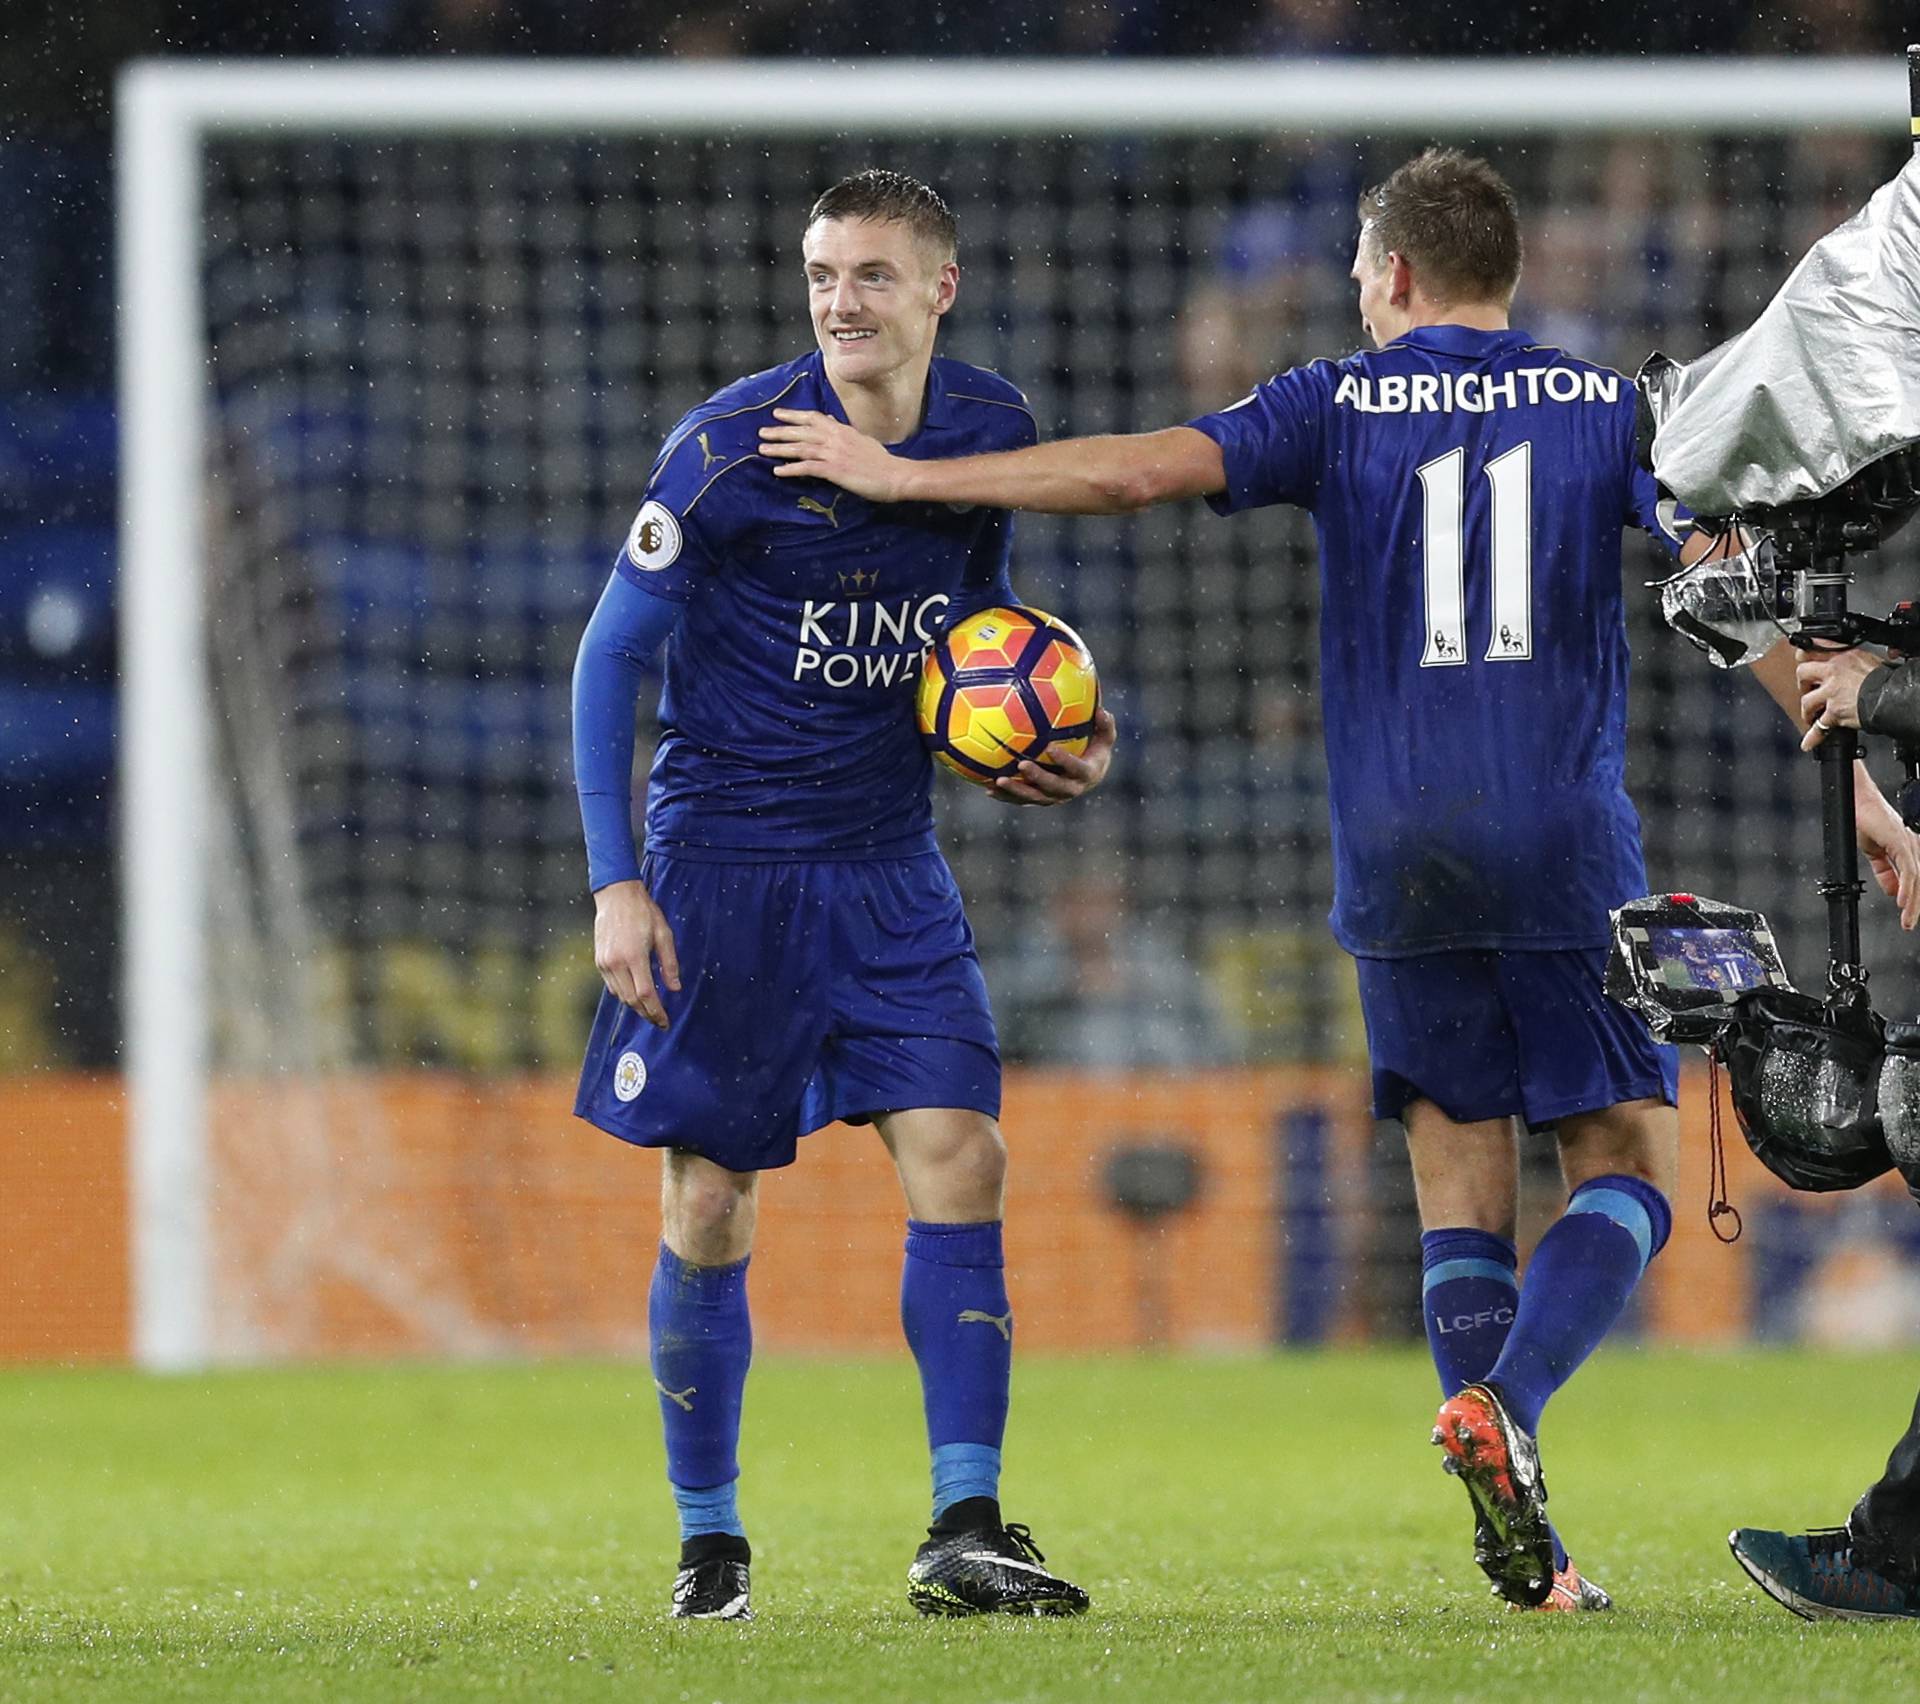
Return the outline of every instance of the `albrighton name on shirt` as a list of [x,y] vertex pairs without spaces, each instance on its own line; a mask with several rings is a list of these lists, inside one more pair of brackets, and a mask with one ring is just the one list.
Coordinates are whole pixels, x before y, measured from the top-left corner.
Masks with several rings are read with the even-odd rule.
[[[800,616],[792,679],[816,678],[833,688],[888,686],[914,678],[923,651],[939,630],[939,614],[951,601],[947,593],[936,593],[920,599],[827,601],[804,600]],[[910,648],[895,650],[877,649],[910,643]]]
[[1335,392],[1334,404],[1352,406],[1362,413],[1488,413],[1495,409],[1555,403],[1618,403],[1622,379],[1618,374],[1556,366],[1521,368],[1496,375],[1481,373],[1393,374],[1372,378],[1349,373],[1343,376]]

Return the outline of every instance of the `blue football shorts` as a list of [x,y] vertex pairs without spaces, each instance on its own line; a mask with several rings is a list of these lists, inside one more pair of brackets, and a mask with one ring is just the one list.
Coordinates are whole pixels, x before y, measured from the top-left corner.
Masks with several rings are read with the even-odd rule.
[[649,854],[642,876],[673,930],[683,990],[659,989],[671,1026],[662,1032],[603,990],[573,1107],[576,1115],[631,1144],[689,1149],[733,1171],[758,1171],[792,1164],[799,1137],[839,1120],[862,1123],[878,1113],[925,1107],[965,1107],[998,1118],[1002,1090],[997,1038],[970,927],[951,873],[938,853],[886,861],[717,863]]
[[1677,1104],[1677,1053],[1652,1041],[1643,1022],[1603,994],[1605,948],[1552,951],[1458,951],[1394,959],[1360,958],[1356,961],[1371,1064],[1375,1117],[1400,1118],[1411,1101],[1427,1099],[1458,1124],[1518,1115],[1534,1130],[1571,1115],[1647,1098]]

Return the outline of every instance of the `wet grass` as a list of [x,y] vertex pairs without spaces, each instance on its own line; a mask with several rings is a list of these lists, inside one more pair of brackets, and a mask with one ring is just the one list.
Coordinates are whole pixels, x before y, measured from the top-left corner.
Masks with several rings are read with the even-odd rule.
[[1913,1401],[1910,1357],[1605,1355],[1557,1402],[1543,1439],[1556,1516],[1583,1563],[1620,1601],[1611,1617],[1520,1617],[1491,1602],[1469,1560],[1466,1498],[1440,1475],[1424,1434],[1435,1395],[1423,1357],[1374,1352],[1251,1360],[1147,1359],[1036,1362],[1020,1367],[1006,1499],[1058,1565],[1095,1593],[1095,1611],[1080,1623],[923,1623],[905,1605],[901,1579],[926,1511],[917,1397],[908,1363],[764,1360],[749,1392],[743,1504],[756,1544],[754,1626],[668,1624],[661,1615],[673,1550],[650,1378],[632,1366],[324,1369],[158,1380],[113,1371],[0,1375],[0,1698],[176,1699],[631,1698],[653,1700],[1269,1700],[1277,1698],[1877,1698],[1906,1694],[1920,1666],[1920,1627],[1803,1625],[1755,1594],[1725,1554],[1729,1526],[1837,1521],[1883,1460]]

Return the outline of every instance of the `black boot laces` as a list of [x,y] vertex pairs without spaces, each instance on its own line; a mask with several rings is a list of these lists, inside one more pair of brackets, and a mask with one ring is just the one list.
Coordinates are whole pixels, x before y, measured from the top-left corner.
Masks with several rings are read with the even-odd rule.
[[1045,1556],[1034,1541],[1029,1528],[1023,1523],[1008,1523],[1003,1530],[1025,1556],[1037,1564],[1045,1564]]
[[1853,1542],[1849,1529],[1841,1528],[1812,1530],[1806,1535],[1810,1557],[1817,1565],[1825,1561],[1834,1567],[1845,1568],[1852,1566],[1851,1555]]

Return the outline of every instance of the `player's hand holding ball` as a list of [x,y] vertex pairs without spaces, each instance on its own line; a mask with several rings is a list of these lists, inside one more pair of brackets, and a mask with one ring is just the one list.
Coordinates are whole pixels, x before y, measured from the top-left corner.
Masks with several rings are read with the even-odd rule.
[[925,654],[915,707],[922,738],[941,765],[1008,803],[1050,805],[1075,799],[1100,783],[1110,766],[1117,724],[1101,706],[1097,671],[1085,644],[1071,628],[1046,612],[1019,606],[996,606],[962,617],[944,629]]
[[652,974],[654,961],[658,960],[660,982],[669,990],[679,993],[681,984],[671,926],[640,880],[611,883],[595,891],[594,955],[596,967],[612,995],[662,1030],[670,1023]]

